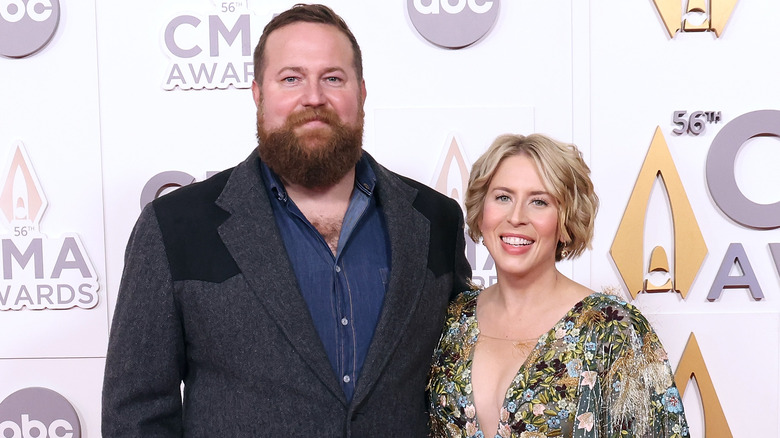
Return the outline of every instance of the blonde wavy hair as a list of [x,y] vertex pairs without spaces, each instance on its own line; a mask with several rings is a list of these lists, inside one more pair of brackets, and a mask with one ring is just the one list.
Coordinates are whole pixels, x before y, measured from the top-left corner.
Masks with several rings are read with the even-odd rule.
[[466,209],[466,220],[469,236],[477,243],[482,237],[479,225],[481,221],[485,198],[493,177],[500,164],[508,157],[524,154],[532,159],[547,190],[558,202],[558,226],[561,240],[556,249],[555,260],[559,261],[565,258],[575,258],[591,246],[593,235],[595,218],[599,204],[599,200],[590,177],[590,170],[582,157],[581,153],[575,145],[561,142],[540,134],[522,135],[507,134],[497,137],[487,150],[473,165],[464,201]]

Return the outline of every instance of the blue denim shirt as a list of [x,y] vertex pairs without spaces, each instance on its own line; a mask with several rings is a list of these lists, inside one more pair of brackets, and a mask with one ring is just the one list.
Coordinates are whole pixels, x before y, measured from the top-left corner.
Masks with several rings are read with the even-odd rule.
[[375,330],[382,307],[390,270],[390,247],[384,218],[374,196],[376,177],[364,155],[356,166],[355,186],[343,221],[335,257],[324,239],[288,196],[284,187],[277,175],[261,162],[261,172],[279,229],[303,297],[307,304],[313,321],[335,373],[341,384],[347,399],[351,399]]

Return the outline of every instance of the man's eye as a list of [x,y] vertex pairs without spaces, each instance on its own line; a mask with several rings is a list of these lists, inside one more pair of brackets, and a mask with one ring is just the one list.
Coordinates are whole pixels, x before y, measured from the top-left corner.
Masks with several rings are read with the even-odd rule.
[[285,77],[283,80],[283,82],[288,83],[293,83],[297,81],[297,78],[295,77]]

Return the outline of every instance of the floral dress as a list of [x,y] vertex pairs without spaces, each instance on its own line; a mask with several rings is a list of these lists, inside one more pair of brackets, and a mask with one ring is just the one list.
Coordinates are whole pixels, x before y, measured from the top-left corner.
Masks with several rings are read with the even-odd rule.
[[595,293],[580,301],[546,334],[542,335],[508,388],[500,414],[497,432],[480,430],[472,393],[471,374],[474,347],[478,341],[480,332],[476,316],[476,303],[480,291],[466,291],[450,305],[444,330],[434,355],[428,390],[433,437],[522,438],[555,437],[676,437],[688,437],[689,433],[679,392],[675,386],[666,354],[656,334],[638,309],[615,296]]

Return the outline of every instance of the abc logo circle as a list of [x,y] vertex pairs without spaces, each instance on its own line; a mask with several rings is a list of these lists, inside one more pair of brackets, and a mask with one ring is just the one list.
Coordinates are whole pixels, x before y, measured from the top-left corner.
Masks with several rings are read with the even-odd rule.
[[407,0],[407,8],[410,19],[417,31],[428,41],[438,46],[451,49],[460,49],[473,44],[485,36],[497,21],[499,6],[499,0]]
[[22,58],[33,54],[45,47],[52,38],[57,28],[60,17],[60,6],[58,0],[0,0],[0,55],[11,58]]
[[10,395],[0,403],[0,437],[7,438],[81,438],[81,427],[77,413],[71,404],[61,394],[46,388],[32,387],[19,390]]

